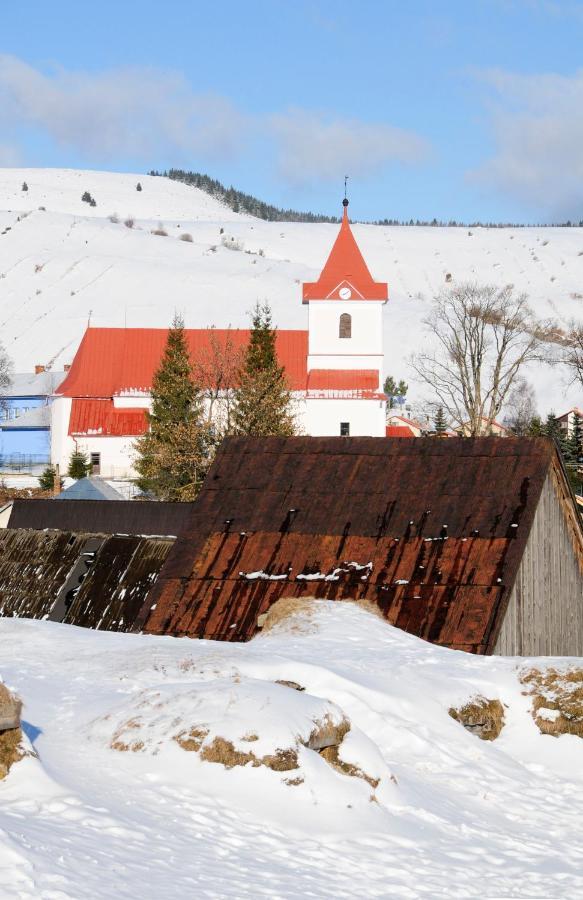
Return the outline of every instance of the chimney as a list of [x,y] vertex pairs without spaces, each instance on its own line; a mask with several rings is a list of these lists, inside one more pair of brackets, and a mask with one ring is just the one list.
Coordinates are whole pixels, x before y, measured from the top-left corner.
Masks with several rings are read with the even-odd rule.
[[55,473],[53,483],[53,496],[56,497],[60,494],[61,490],[61,484],[60,469],[59,464],[55,464]]
[[35,373],[36,375],[41,374],[46,371],[45,370],[45,365],[42,365],[39,364],[35,365]]
[[68,372],[70,370],[71,366],[71,364],[65,364],[63,367],[64,372]]

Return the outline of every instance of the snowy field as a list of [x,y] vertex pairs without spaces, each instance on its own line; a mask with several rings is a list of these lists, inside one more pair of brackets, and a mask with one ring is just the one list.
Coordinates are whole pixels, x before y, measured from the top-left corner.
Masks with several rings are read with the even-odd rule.
[[[92,632],[42,621],[0,620],[0,674],[24,698],[26,731],[39,756],[18,762],[0,788],[0,897],[26,900],[202,898],[574,898],[583,897],[583,741],[575,736],[543,737],[535,726],[517,672],[534,661],[476,657],[432,646],[387,625],[354,605],[320,602],[311,614],[304,612],[244,645]],[[342,758],[371,779],[339,773],[311,748],[299,747],[296,769],[284,772],[250,764],[230,768],[201,758],[200,741],[220,736],[261,758],[291,745],[323,718],[331,724],[349,721],[351,727],[343,742]],[[478,693],[505,703],[506,725],[496,742],[481,741],[448,716],[448,708]],[[176,739],[194,727],[199,743],[186,750]],[[275,683],[281,680],[299,683],[306,691]]]
[[[176,309],[184,313],[188,327],[248,327],[250,310],[257,299],[270,301],[279,328],[307,328],[307,308],[301,304],[301,282],[316,280],[339,228],[328,224],[270,223],[235,213],[199,190],[167,179],[137,175],[61,170],[0,169],[0,335],[19,371],[30,370],[38,362],[59,368],[71,361],[89,319],[94,326],[167,327]],[[355,225],[355,234],[375,279],[389,281],[390,300],[384,314],[386,372],[412,381],[406,358],[429,338],[420,323],[449,272],[455,280],[471,279],[502,285],[510,283],[528,294],[536,315],[565,327],[572,318],[583,319],[583,229],[543,228],[509,229],[426,228]],[[561,369],[534,365],[526,374],[537,390],[541,414],[553,407],[558,414],[574,403],[583,403],[580,392],[569,390]],[[97,200],[94,208],[80,200],[86,190]],[[353,196],[351,212],[358,219],[358,195]],[[412,399],[420,399],[420,391],[413,386]],[[150,233],[161,228],[167,237]],[[186,233],[193,241],[179,240]]]

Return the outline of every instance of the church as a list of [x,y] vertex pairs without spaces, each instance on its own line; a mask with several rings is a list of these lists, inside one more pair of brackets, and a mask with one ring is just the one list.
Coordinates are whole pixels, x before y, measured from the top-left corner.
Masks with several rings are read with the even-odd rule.
[[[388,298],[388,284],[373,279],[352,232],[348,217],[348,199],[344,199],[342,221],[334,245],[317,281],[303,284],[302,303],[307,306],[308,330],[277,330],[277,354],[295,398],[299,431],[314,436],[384,436],[386,432],[386,398],[382,390],[383,374],[382,312]],[[161,360],[167,336],[167,329],[115,328],[88,328],[67,374],[56,393],[51,409],[51,460],[64,472],[74,449],[84,452],[91,461],[93,473],[112,478],[133,477],[134,440],[146,430],[152,380]],[[186,329],[186,337],[193,361],[208,352],[211,342],[227,345],[241,351],[249,341],[248,329]]]

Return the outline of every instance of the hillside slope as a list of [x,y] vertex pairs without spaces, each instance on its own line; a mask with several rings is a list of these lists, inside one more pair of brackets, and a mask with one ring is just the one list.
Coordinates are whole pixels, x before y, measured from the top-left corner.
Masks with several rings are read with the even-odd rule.
[[[66,170],[4,169],[0,171],[0,335],[19,370],[28,370],[36,363],[63,365],[71,360],[89,319],[94,326],[167,326],[175,310],[183,311],[188,327],[222,326],[247,327],[249,310],[257,300],[269,299],[278,325],[283,328],[307,327],[307,310],[301,303],[301,282],[316,279],[337,234],[336,224],[270,223],[235,213],[198,189],[159,177]],[[355,234],[375,278],[389,281],[390,299],[384,313],[386,371],[411,380],[405,358],[430,338],[420,324],[446,277],[514,285],[528,293],[536,314],[564,326],[573,317],[583,318],[583,229],[575,228],[477,229],[354,225]],[[528,373],[537,388],[542,412],[554,405],[557,412],[569,402],[582,402],[576,390],[568,391],[561,371],[537,366]],[[94,208],[80,200],[86,190],[97,200]],[[161,226],[168,236],[151,234]],[[133,217],[133,229],[122,223]],[[193,241],[179,240],[187,232]],[[25,180],[30,190],[20,190]],[[135,191],[138,180],[144,189]]]
[[[89,631],[46,622],[4,619],[0,623],[1,676],[24,698],[25,728],[39,756],[16,764],[0,787],[0,862],[3,896],[70,898],[256,898],[483,897],[583,898],[583,739],[573,736],[542,736],[536,727],[518,673],[533,666],[581,666],[581,660],[535,660],[475,657],[433,646],[397,630],[351,604],[319,601],[314,609],[301,612],[245,645]],[[506,723],[497,741],[482,741],[448,716],[448,709],[477,694],[502,701]],[[318,721],[351,724],[341,743],[341,759],[352,767],[341,773],[314,750],[301,746],[290,763],[288,749]],[[234,743],[223,765],[204,753],[215,735]],[[245,761],[277,753],[286,749],[285,766]]]

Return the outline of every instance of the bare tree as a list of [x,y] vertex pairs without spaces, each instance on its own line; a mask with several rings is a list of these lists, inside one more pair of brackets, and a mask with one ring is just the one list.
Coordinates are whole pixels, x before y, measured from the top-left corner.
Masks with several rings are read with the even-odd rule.
[[579,322],[572,322],[566,340],[566,347],[563,359],[565,364],[569,370],[573,381],[577,381],[583,388],[583,323]]
[[12,384],[12,374],[13,368],[11,359],[0,342],[0,410],[5,410],[7,407],[7,403],[5,395],[5,390]]
[[215,330],[210,328],[208,346],[199,352],[193,361],[193,375],[195,383],[200,386],[204,397],[208,424],[212,424],[221,436],[231,431],[231,418],[235,401],[234,397],[245,350],[236,346],[234,339],[229,332],[224,336],[219,337]]
[[490,432],[493,423],[505,402],[522,366],[529,361],[541,357],[541,346],[548,325],[533,320],[525,294],[515,294],[511,285],[501,288],[473,283],[461,283],[441,292],[436,299],[436,306],[424,322],[438,341],[437,351],[417,353],[411,360],[411,366],[420,379],[430,386],[450,419],[472,436]]
[[508,400],[505,407],[506,411],[504,424],[514,435],[529,435],[533,421],[538,416],[534,391],[531,385],[523,377],[518,377],[508,396]]

